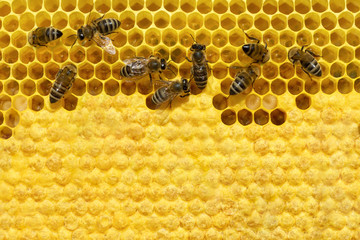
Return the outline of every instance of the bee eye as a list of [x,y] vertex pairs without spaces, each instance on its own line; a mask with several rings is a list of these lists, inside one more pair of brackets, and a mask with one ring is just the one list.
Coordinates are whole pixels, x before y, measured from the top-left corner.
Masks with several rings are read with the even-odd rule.
[[164,70],[166,69],[166,64],[165,59],[161,59],[161,69]]
[[78,37],[81,41],[82,40],[84,39],[84,35],[81,29],[80,28],[77,32]]

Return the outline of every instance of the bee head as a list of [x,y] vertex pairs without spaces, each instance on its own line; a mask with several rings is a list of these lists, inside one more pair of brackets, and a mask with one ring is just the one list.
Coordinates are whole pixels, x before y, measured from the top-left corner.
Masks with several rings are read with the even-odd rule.
[[28,36],[28,41],[30,45],[33,45],[34,44],[34,40],[35,36],[33,33],[34,32],[30,32]]
[[300,55],[300,49],[296,47],[295,47],[291,49],[290,49],[288,53],[288,58],[293,64],[294,62],[294,61],[298,60],[298,58]]
[[161,70],[165,70],[167,66],[166,60],[162,58],[160,61],[161,65]]
[[191,46],[190,50],[193,51],[201,51],[206,49],[206,47],[207,46],[203,45],[196,43],[195,43]]
[[182,90],[186,93],[190,91],[190,85],[188,80],[184,78],[183,77],[181,81],[182,85]]
[[77,35],[80,40],[84,40],[85,36],[84,37],[83,29],[81,28],[77,30]]

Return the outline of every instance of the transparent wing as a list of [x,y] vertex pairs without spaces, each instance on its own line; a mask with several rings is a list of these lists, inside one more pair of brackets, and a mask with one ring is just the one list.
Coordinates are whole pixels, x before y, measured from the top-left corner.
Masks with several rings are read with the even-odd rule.
[[137,62],[144,64],[147,64],[148,60],[147,58],[141,57],[136,57],[132,58],[129,58],[122,61],[127,65],[132,63]]
[[166,87],[168,88],[171,84],[171,82],[169,81],[160,80],[156,80],[155,83],[155,90],[160,89],[158,88]]
[[112,55],[114,55],[116,54],[116,50],[113,44],[112,43],[111,39],[103,35],[98,32],[95,32],[94,37],[93,35],[93,40],[102,48],[108,53]]

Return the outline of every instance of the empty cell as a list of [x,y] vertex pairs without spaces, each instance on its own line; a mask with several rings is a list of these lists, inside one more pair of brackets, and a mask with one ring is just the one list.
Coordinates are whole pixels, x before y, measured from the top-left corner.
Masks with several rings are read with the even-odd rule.
[[322,54],[322,59],[323,59],[328,62],[330,63],[335,61],[337,58],[337,53],[338,49],[332,46],[328,46],[324,48],[323,48],[322,52],[321,56]]
[[11,12],[11,8],[9,3],[5,1],[1,1],[3,2],[0,2],[0,16],[2,17],[6,16]]
[[246,107],[252,110],[255,110],[259,108],[261,104],[261,100],[259,96],[255,94],[250,94],[246,96],[245,103]]
[[280,79],[275,79],[277,80],[272,81],[271,86],[271,90],[274,94],[279,95],[281,95],[285,93],[286,89],[286,85],[284,81]]
[[144,6],[144,0],[136,0],[129,2],[129,5],[131,9],[136,11],[141,10]]
[[174,14],[171,17],[171,24],[173,28],[179,30],[183,29],[186,25],[186,15],[182,12],[178,12]]
[[221,115],[221,121],[226,125],[231,125],[235,123],[236,121],[236,114],[234,110],[228,109],[224,111],[223,111]]
[[123,81],[121,84],[121,92],[124,94],[129,96],[135,93],[136,89],[136,83],[133,81]]
[[5,92],[12,96],[17,94],[19,91],[19,83],[17,81],[13,80],[9,80],[5,82],[4,87]]
[[251,124],[253,119],[252,118],[252,113],[249,111],[245,109],[243,109],[238,112],[238,119],[239,123],[245,126]]
[[285,123],[286,119],[286,115],[285,111],[278,109],[275,110],[270,113],[271,121],[274,125],[283,125],[281,124]]
[[145,34],[145,41],[148,45],[153,46],[154,46],[158,45],[161,41],[161,34],[159,30],[155,28],[150,28],[152,29],[147,30]]
[[283,13],[287,15],[294,11],[293,1],[291,0],[279,0],[279,10],[282,14]]
[[228,9],[228,2],[223,0],[215,0],[213,3],[213,8],[214,12],[215,12],[219,14],[221,14],[225,13]]
[[267,14],[275,14],[277,12],[278,4],[277,6],[277,1],[273,0],[265,0],[264,4],[263,5],[263,11]]
[[20,15],[20,28],[25,31],[29,31],[33,29],[35,24],[35,18],[33,14],[29,12],[26,12]]
[[[244,0],[231,0],[230,3],[230,10],[233,14],[237,15],[242,13],[246,11],[246,7],[245,2]],[[208,1],[206,2],[211,2],[209,1]]]
[[212,42],[215,46],[220,48],[226,45],[228,41],[228,39],[227,32],[223,30],[219,30],[215,32],[214,32],[212,36]]
[[[351,45],[352,46],[356,47],[360,45],[360,31],[357,29],[353,28],[353,29],[348,30],[346,35],[346,39],[347,43]],[[342,31],[341,31],[342,33],[344,32]]]
[[31,64],[28,68],[29,76],[33,79],[38,79],[42,77],[43,77],[43,68],[41,64],[38,63],[35,63]]
[[353,48],[351,48],[346,46],[339,49],[339,59],[344,62],[347,63],[351,61],[354,57],[354,53]]
[[197,31],[196,34],[195,38],[197,42],[206,46],[210,45],[211,41],[211,33],[208,31],[204,29],[203,30]]
[[351,79],[345,78],[343,78],[338,81],[338,91],[343,94],[347,94],[351,92],[352,90],[352,86],[353,84]]
[[188,15],[188,20],[187,18],[188,24],[188,26],[192,29],[196,30],[201,28],[203,24],[204,20],[202,15],[198,13],[192,13]]
[[36,14],[36,23],[37,27],[47,27],[51,26],[51,18],[49,14],[47,12],[43,11]]
[[196,6],[196,0],[181,0],[180,2],[180,6],[183,11],[188,13],[194,11]]
[[289,63],[285,63],[281,65],[280,65],[279,69],[280,71],[280,75],[282,78],[289,79],[293,77],[295,73],[295,70],[293,64]]
[[301,15],[294,13],[295,14],[291,14],[288,18],[288,26],[289,26],[291,30],[296,31],[300,31],[303,27],[303,17]]
[[10,37],[8,33],[1,31],[0,34],[0,48],[4,48],[8,46],[10,42]]
[[76,5],[76,1],[70,0],[62,0],[61,2],[61,6],[63,10],[67,12],[71,12],[75,9]]
[[87,92],[90,94],[95,96],[101,93],[103,88],[103,83],[96,79],[94,79],[90,81],[87,84]]
[[99,63],[102,59],[102,49],[98,48],[100,47],[94,46],[90,46],[92,47],[88,48],[86,56],[87,56],[87,60],[94,64]]
[[46,63],[50,61],[52,57],[51,53],[52,53],[50,49],[46,48],[37,48],[36,51],[36,56],[39,62],[44,63]]
[[278,37],[278,32],[271,29],[270,29],[266,31],[263,36],[263,42],[267,44],[268,47],[271,47],[277,44],[278,44],[278,40],[279,36]]
[[48,63],[45,67],[45,76],[50,79],[54,80],[56,75],[59,70],[59,68],[60,68],[58,64],[52,62]]
[[59,7],[59,0],[44,0],[44,5],[46,10],[50,12],[52,12],[56,11]]
[[123,60],[133,58],[136,56],[136,53],[134,48],[126,47],[127,48],[122,48],[120,51],[120,56],[121,60]]
[[120,16],[121,28],[125,30],[128,30],[133,28],[135,24],[135,16],[134,12],[130,11],[123,11]]
[[[78,7],[80,11],[84,13],[90,13],[94,6],[93,5],[93,1],[91,0],[80,0],[82,1],[78,1]],[[113,5],[115,11],[122,12],[115,9],[118,6],[116,5],[118,1],[113,1]],[[120,9],[122,10],[126,9],[124,8]],[[125,1],[120,1],[123,2]]]
[[114,55],[110,54],[106,52],[103,52],[104,55],[103,58],[106,63],[112,64],[118,61],[119,59],[119,55],[117,50],[116,49],[116,54]]
[[153,51],[155,53],[154,49],[152,48],[147,47],[149,46],[144,45],[138,48],[137,49],[137,53],[136,55],[138,56],[147,58],[151,56],[149,55],[152,55]]
[[221,85],[221,90],[224,94],[228,95],[230,91],[230,87],[233,81],[234,80],[230,78],[226,78],[226,79],[222,81],[220,87]]
[[277,14],[273,16],[272,16],[271,20],[271,24],[274,29],[278,30],[282,30],[286,28],[287,26],[287,20],[285,16],[281,14]]
[[69,110],[67,111],[71,111],[75,110],[77,105],[78,101],[77,97],[76,97],[72,95],[68,95],[64,97],[64,101],[63,104],[64,109]]
[[104,80],[110,77],[111,73],[110,67],[106,64],[102,63],[98,65],[97,64],[95,71],[96,73],[96,77],[100,79],[100,80]]
[[342,63],[336,62],[337,63],[333,63],[330,68],[330,73],[333,77],[338,78],[344,75],[345,71],[345,67]]
[[246,30],[251,28],[253,24],[253,17],[251,15],[244,13],[242,13],[238,18],[238,20],[237,20],[239,28]]
[[229,63],[230,63],[236,60],[236,49],[232,47],[226,47],[222,49],[221,54],[221,58],[224,62]]
[[11,98],[7,95],[1,94],[0,97],[0,110],[6,111],[7,110],[11,107]]
[[19,96],[15,96],[13,100],[13,106],[16,110],[20,111],[24,111],[27,107],[27,101],[26,97],[25,97],[21,95],[17,95]]
[[345,12],[341,13],[338,17],[338,22],[340,27],[344,29],[347,29],[352,27],[354,22],[354,15],[349,12]]
[[212,7],[212,1],[203,0],[199,0],[195,2],[197,3],[197,9],[200,13],[205,14],[209,13],[211,11]]
[[21,92],[27,96],[30,96],[35,93],[36,89],[36,85],[35,85],[34,81],[30,80],[25,80],[21,82],[20,86]]
[[20,120],[20,117],[18,112],[12,109],[10,109],[10,110],[6,112],[5,117],[5,121],[6,125],[12,128],[16,127],[18,124]]
[[271,50],[271,58],[274,62],[281,63],[285,61],[286,61],[287,57],[287,52],[286,48],[280,45],[277,46]]
[[329,32],[323,29],[319,29],[315,31],[314,36],[314,43],[319,46],[323,46],[328,44],[329,40]]
[[172,61],[174,61],[176,63],[180,63],[184,61],[185,59],[186,54],[186,50],[182,47],[179,46],[175,48],[171,51],[171,57]]
[[360,76],[360,71],[359,62],[352,62],[346,66],[346,71],[348,76],[352,78],[356,78]]
[[0,125],[2,125],[4,121],[4,117],[2,112],[0,112]]
[[262,0],[246,0],[247,6],[248,11],[252,13],[256,13],[259,12],[262,7]]
[[126,32],[118,29],[117,31],[118,32],[113,35],[115,36],[111,36],[112,42],[114,46],[118,48],[122,47],[126,44],[127,40],[127,37]]
[[93,77],[94,73],[94,69],[93,65],[89,64],[90,63],[86,63],[78,67],[78,74],[81,78],[85,79],[89,79]]
[[146,0],[146,7],[151,11],[156,11],[160,9],[162,5],[162,0]]
[[16,30],[19,26],[19,22],[18,18],[14,15],[10,15],[6,17],[3,20],[3,25],[5,29],[6,30],[10,32],[12,32]]
[[211,46],[207,48],[206,52],[206,56],[207,60],[211,63],[216,63],[219,59],[220,57],[219,48],[218,48]]
[[262,103],[263,107],[270,110],[275,108],[277,106],[278,100],[277,102],[277,97],[271,94],[267,94],[269,95],[264,96],[262,100]]
[[25,46],[27,42],[27,37],[25,33],[21,31],[16,31],[18,32],[13,33],[11,37],[11,41],[13,45],[17,48],[21,48]]
[[309,96],[306,94],[300,94],[302,95],[297,96],[295,102],[296,100],[296,106],[300,109],[305,110],[309,108],[311,104],[311,100],[310,96]]
[[164,0],[164,8],[168,11],[173,12],[178,9],[179,5],[179,1],[168,0]]
[[355,17],[355,23],[356,27],[360,28],[360,13],[358,13]]
[[355,13],[360,11],[360,2],[356,0],[347,0],[347,9],[352,12]]
[[0,63],[0,79],[3,80],[8,79],[8,78],[10,75],[10,69],[9,65],[2,63]]
[[290,47],[290,46],[294,45],[295,41],[295,34],[291,31],[287,30],[280,32],[280,44],[281,44],[286,47]]
[[138,29],[132,29],[129,33],[128,40],[129,44],[131,44],[133,46],[139,46],[143,41],[143,32]]
[[3,54],[3,58],[6,63],[15,63],[18,59],[18,52],[15,48],[11,47],[8,47],[4,50]]
[[212,69],[213,76],[218,79],[223,79],[227,76],[228,70],[227,66],[221,63],[218,63],[214,65]]
[[258,14],[255,16],[254,23],[255,27],[260,30],[263,31],[269,28],[270,23],[270,19],[267,15],[260,13],[262,14]]
[[319,92],[320,88],[320,86],[318,82],[316,81],[314,81],[310,79],[308,79],[307,81],[306,79],[305,86],[305,91],[310,94],[315,94]]
[[224,95],[220,94],[217,94],[217,95],[213,97],[213,99],[212,103],[215,108],[219,110],[224,110],[227,106],[227,99]]
[[74,47],[70,49],[70,57],[71,61],[72,61],[76,63],[77,63],[81,62],[85,60],[85,49],[83,47],[79,46],[74,46]]
[[169,47],[174,46],[177,42],[177,40],[178,36],[176,31],[172,29],[168,29],[164,30],[164,31],[162,35],[162,41],[165,45]]
[[332,11],[337,13],[343,11],[345,7],[345,0],[330,0],[330,8]]
[[305,20],[305,25],[308,29],[313,30],[317,29],[320,25],[320,16],[318,14],[314,13],[308,13],[307,15],[306,13]]
[[150,27],[152,23],[153,19],[152,20],[152,16],[149,12],[145,11],[141,11],[143,12],[138,13],[136,19],[137,19],[137,23],[138,27],[143,28],[141,29],[146,29]]
[[331,94],[335,92],[336,91],[336,87],[335,82],[333,79],[328,78],[324,79],[321,83],[321,88],[322,92],[323,92],[327,94]]
[[323,27],[328,30],[331,30],[335,28],[337,23],[336,20],[336,15],[330,12],[326,12],[321,15],[321,22]]
[[234,15],[230,14],[225,14],[221,16],[221,25],[224,29],[229,30],[234,29],[232,28],[236,27],[236,19]]
[[264,125],[268,123],[269,119],[269,113],[261,109],[259,110],[257,110],[254,114],[254,122],[259,125]]
[[118,82],[119,81],[116,81],[112,79],[110,80],[105,82],[105,92],[107,95],[114,96],[118,94],[119,92],[120,86]]
[[291,79],[288,83],[288,90],[291,94],[296,95],[297,95],[303,91],[303,81],[299,79],[295,78],[296,79]]
[[170,17],[168,13],[164,11],[158,11],[157,13],[156,11],[154,18],[154,22],[156,26],[156,27],[160,28],[164,28],[168,26],[170,21]]
[[80,78],[76,78],[74,82],[73,83],[71,90],[71,92],[77,96],[82,96],[86,91],[86,83],[82,80]]
[[260,78],[254,81],[256,82],[253,83],[253,87],[256,93],[261,94],[259,95],[263,95],[266,94],[269,90],[269,82],[262,78]]
[[354,83],[354,90],[358,93],[360,93],[360,79],[357,79]]
[[43,109],[44,107],[44,100],[41,96],[37,95],[34,96],[29,99],[29,105],[31,109],[35,111],[39,111]]
[[194,40],[192,36],[194,36],[194,34],[191,30],[187,29],[182,30],[179,34],[179,40],[180,44],[187,48],[190,48],[194,42]]
[[3,84],[4,83],[0,82],[0,92],[2,92],[3,88]]
[[[100,13],[105,13],[109,11],[111,7],[111,1],[109,0],[96,0],[95,3],[95,9]],[[132,2],[137,2],[137,0],[136,0]]]
[[84,24],[85,26],[84,18],[84,14],[80,12],[71,12],[69,16],[69,24],[72,29],[76,30],[80,29]]
[[296,11],[301,14],[305,14],[309,12],[311,8],[311,5],[310,0],[295,0],[295,11]]
[[62,46],[59,46],[53,49],[53,59],[57,62],[61,63],[66,61],[68,58],[68,53],[67,48],[66,48]]
[[323,12],[328,9],[328,0],[312,0],[312,7],[314,11],[319,12]]
[[269,79],[273,79],[277,77],[278,73],[278,68],[275,64],[271,62],[268,62],[264,64],[262,68],[262,73],[265,78]]
[[244,34],[243,34],[236,29],[237,30],[232,30],[229,34],[229,40],[230,44],[236,47],[242,46],[245,42]]
[[52,84],[49,80],[45,79],[43,79],[37,82],[37,91],[40,95],[45,96],[49,95],[52,85]]
[[151,93],[153,91],[153,87],[152,86],[149,82],[150,81],[139,81],[137,84],[137,88],[139,93],[143,95],[147,95]]
[[18,0],[16,1],[12,1],[12,11],[17,14],[21,14],[22,13],[26,10],[27,6],[26,0]]
[[[12,135],[12,130],[9,128],[5,126],[1,127],[0,128],[0,138],[5,139],[9,139]],[[0,10],[1,12],[1,8]]]
[[210,30],[214,30],[218,28],[219,26],[219,18],[217,14],[211,13],[212,14],[207,14],[205,17],[205,23],[204,23],[206,28]]

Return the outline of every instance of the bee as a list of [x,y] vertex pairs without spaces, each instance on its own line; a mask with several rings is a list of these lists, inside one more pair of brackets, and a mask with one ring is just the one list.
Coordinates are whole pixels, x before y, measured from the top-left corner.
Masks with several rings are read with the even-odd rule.
[[[106,35],[113,33],[120,25],[121,24],[119,20],[115,19],[103,19],[104,15],[103,16],[91,22],[91,23],[81,27],[81,28],[77,30],[77,34],[74,34],[78,37],[74,40],[73,46],[78,38],[79,39],[83,42],[84,40],[83,45],[88,41],[94,40],[97,44],[99,46],[104,49],[104,50],[110,54],[114,55],[116,52],[115,48],[112,43],[111,39],[105,36]],[[73,35],[72,35],[68,37],[75,36]]]
[[300,61],[301,67],[301,68],[310,78],[312,81],[311,75],[318,76],[319,78],[322,74],[321,66],[320,65],[314,57],[320,57],[320,55],[317,55],[311,51],[307,49],[304,52],[304,47],[303,45],[301,49],[295,47],[289,50],[288,55],[289,60],[293,63],[294,66],[297,61]]
[[190,34],[194,41],[190,49],[193,53],[191,56],[191,61],[187,56],[186,58],[188,61],[193,63],[193,65],[191,69],[191,74],[193,79],[194,79],[197,86],[201,90],[205,88],[207,84],[209,67],[207,62],[205,53],[206,47],[205,45],[200,45],[202,44],[197,43],[193,36]]
[[180,79],[182,80],[168,81],[157,81],[160,82],[162,86],[156,90],[151,99],[153,103],[154,104],[158,106],[167,101],[171,102],[177,95],[184,93],[184,95],[180,95],[180,97],[185,97],[189,95],[190,95],[190,85],[188,80],[184,78]]
[[54,84],[51,89],[50,94],[50,103],[54,103],[60,100],[64,95],[72,86],[73,82],[74,82],[76,73],[77,73],[77,69],[75,65],[73,64],[68,64],[58,71],[57,75],[56,75]]
[[265,43],[265,46],[259,43],[260,41],[259,39],[249,36],[244,30],[244,34],[251,40],[257,41],[257,43],[245,44],[242,47],[243,50],[246,55],[255,60],[255,63],[261,62],[262,63],[266,63],[270,58],[270,54],[267,48],[267,43]]
[[35,46],[35,47],[42,46],[46,46],[46,44],[61,37],[63,34],[61,31],[52,27],[40,27],[30,32],[28,36],[28,40],[29,44]]
[[250,66],[246,68],[240,67],[231,67],[234,68],[239,68],[243,69],[239,71],[235,76],[234,80],[231,85],[230,88],[229,95],[235,95],[239,94],[245,90],[251,85],[253,84],[260,74],[260,71],[258,67],[254,67],[250,65]]

